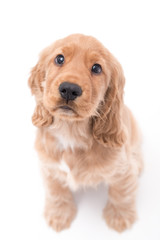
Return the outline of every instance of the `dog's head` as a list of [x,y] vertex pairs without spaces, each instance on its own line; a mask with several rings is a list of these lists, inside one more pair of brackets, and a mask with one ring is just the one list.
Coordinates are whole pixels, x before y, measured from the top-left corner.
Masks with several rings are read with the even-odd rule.
[[103,145],[120,146],[124,143],[125,137],[122,125],[121,114],[123,103],[123,92],[124,82],[125,82],[122,69],[119,63],[105,47],[93,37],[76,34],[63,39],[59,40],[47,48],[41,53],[39,61],[36,66],[32,69],[30,78],[29,79],[29,85],[36,98],[37,105],[32,120],[33,120],[33,124],[39,127],[50,125],[52,123],[54,116],[71,121],[79,121],[88,118],[92,120],[93,137]]

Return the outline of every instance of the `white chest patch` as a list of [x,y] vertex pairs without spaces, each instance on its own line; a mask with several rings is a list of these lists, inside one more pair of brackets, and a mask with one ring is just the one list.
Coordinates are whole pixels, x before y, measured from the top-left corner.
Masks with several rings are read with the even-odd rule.
[[84,121],[80,122],[76,123],[78,122],[63,121],[60,119],[56,119],[55,117],[53,125],[51,125],[49,129],[49,133],[55,138],[56,142],[57,149],[62,150],[66,150],[70,148],[73,152],[75,148],[81,148],[86,149],[90,146],[91,142],[90,140],[92,139],[90,135],[90,128],[88,123],[88,119],[85,123]]
[[58,167],[58,169],[66,174],[66,179],[65,177],[66,184],[70,189],[74,191],[78,189],[78,184],[76,183],[72,174],[69,167],[63,159],[62,159],[59,164]]
[[70,169],[63,159],[62,159],[59,164],[59,170],[60,170],[68,174],[70,173]]
[[60,146],[58,146],[62,149],[66,150],[67,148],[71,148],[73,150],[77,143],[76,142],[74,138],[71,138],[67,135],[68,136],[64,135],[66,134],[62,135],[59,133],[55,135],[57,136],[56,137]]

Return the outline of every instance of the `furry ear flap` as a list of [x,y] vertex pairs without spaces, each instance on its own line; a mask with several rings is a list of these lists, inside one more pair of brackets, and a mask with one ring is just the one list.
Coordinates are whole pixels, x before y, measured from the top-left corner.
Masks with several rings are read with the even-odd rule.
[[124,143],[126,139],[126,137],[122,120],[122,108],[124,103],[123,102],[123,92],[125,81],[125,80],[121,66],[113,56],[112,56],[110,62],[111,60],[111,72],[110,83],[104,97],[104,101],[99,105],[98,113],[99,111],[99,116],[93,117],[93,135],[94,137],[98,142],[106,147],[121,147]]
[[36,107],[34,113],[32,117],[32,122],[36,127],[40,127],[47,126],[51,125],[53,121],[53,118],[49,113],[44,107],[42,104],[38,104],[40,105],[36,105]]
[[36,101],[36,107],[34,113],[32,117],[32,122],[35,126],[40,127],[44,126],[48,126],[53,122],[53,118],[52,116],[44,106],[42,102],[43,102],[43,88],[42,83],[45,79],[45,72],[42,65],[39,63],[32,69],[31,74],[28,80],[28,84],[31,89],[32,94],[35,95]]
[[30,76],[28,80],[28,84],[31,89],[32,94],[36,95],[36,99],[38,97],[40,98],[41,97],[43,92],[42,83],[44,81],[45,77],[45,71],[43,70],[43,66],[40,65],[40,63],[37,64],[32,68]]

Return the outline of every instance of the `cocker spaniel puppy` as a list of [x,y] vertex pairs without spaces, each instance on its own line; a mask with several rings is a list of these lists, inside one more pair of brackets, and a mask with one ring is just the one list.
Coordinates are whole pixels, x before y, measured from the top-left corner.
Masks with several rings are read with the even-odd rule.
[[104,218],[108,226],[120,232],[131,226],[136,219],[136,194],[138,177],[142,169],[141,146],[141,141],[140,134],[133,116],[129,109],[124,105],[123,98],[123,92],[125,80],[121,66],[109,51],[98,41],[93,37],[76,34],[57,41],[52,45],[43,50],[36,66],[32,69],[29,81],[29,85],[33,94],[35,95],[36,105],[32,120],[33,124],[38,127],[36,142],[36,146],[39,156],[46,189],[45,217],[49,225],[58,231],[69,227],[76,214],[76,208],[71,192],[81,187],[96,186],[102,182],[109,186],[108,193],[108,201],[103,213]]

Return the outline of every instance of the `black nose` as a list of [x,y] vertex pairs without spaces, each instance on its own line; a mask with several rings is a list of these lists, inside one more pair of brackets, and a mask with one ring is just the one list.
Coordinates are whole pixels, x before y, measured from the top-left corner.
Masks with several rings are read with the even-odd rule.
[[82,95],[82,91],[81,87],[76,84],[71,83],[67,82],[62,82],[64,83],[61,83],[59,87],[59,91],[62,97],[63,98],[68,102],[69,100],[73,100],[77,98],[77,97]]

